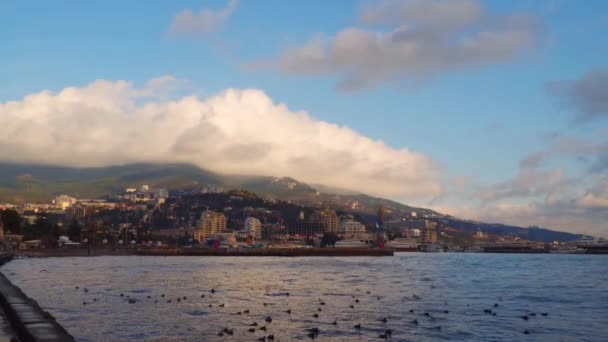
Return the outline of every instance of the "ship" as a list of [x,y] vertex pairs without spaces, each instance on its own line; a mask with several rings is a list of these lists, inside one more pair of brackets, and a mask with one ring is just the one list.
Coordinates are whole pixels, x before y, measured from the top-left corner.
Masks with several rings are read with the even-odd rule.
[[410,252],[419,251],[417,242],[413,239],[401,238],[397,238],[393,240],[392,240],[387,243],[385,247],[388,249],[391,249],[398,252]]
[[338,248],[367,248],[371,247],[371,243],[369,241],[363,240],[341,240],[336,242],[335,247]]

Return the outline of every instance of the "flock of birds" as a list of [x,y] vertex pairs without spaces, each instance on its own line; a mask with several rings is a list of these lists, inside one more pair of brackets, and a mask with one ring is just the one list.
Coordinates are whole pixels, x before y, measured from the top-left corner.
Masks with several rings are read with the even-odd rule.
[[[272,326],[273,318],[268,315],[263,320],[263,322],[253,321],[248,322],[242,333],[249,333],[252,337],[255,336],[258,341],[275,341],[275,334],[271,332],[281,327]],[[389,326],[389,317],[381,317],[376,321],[380,323],[385,327],[379,330],[377,328],[372,329],[378,333],[378,338],[386,340],[391,340],[393,336],[393,331]],[[431,322],[435,320],[438,313],[445,316],[449,314],[450,310],[442,310],[430,312],[428,311],[417,312],[416,309],[410,309],[409,313]],[[188,296],[181,296],[171,299],[163,293],[159,297],[154,298],[147,294],[146,299],[156,304],[188,301]],[[357,295],[351,295],[352,299],[351,304],[347,307],[353,311],[363,298],[374,300],[381,301],[381,297],[372,295],[371,291],[367,291],[365,297],[361,294]],[[316,306],[318,310],[310,315],[313,319],[319,319],[321,313],[326,305],[325,300],[319,298]],[[322,333],[321,329],[314,327],[306,330],[306,335],[313,340],[317,339]],[[235,333],[235,328],[230,328],[226,327],[217,332],[217,337],[233,336]],[[135,304],[145,298],[138,299],[120,292],[120,296],[127,304]],[[495,303],[492,308],[484,309],[483,313],[489,315],[496,316],[499,304]],[[360,332],[365,329],[364,325],[359,322],[351,326],[354,332]],[[526,321],[537,316],[537,312],[529,312],[526,314],[519,317]],[[217,291],[213,288],[200,295],[200,298],[206,298],[206,296],[213,296]],[[94,303],[98,301],[98,297],[94,297],[87,301],[83,301],[81,305],[85,306]],[[342,325],[348,323],[342,320],[334,319],[330,324],[334,326]],[[418,327],[422,322],[415,318],[409,322],[413,328]],[[244,310],[232,313],[240,316],[250,314],[249,308]],[[441,331],[441,325],[427,327],[428,330]],[[288,309],[280,313],[292,316],[292,310]],[[281,296],[290,297],[290,292],[285,292],[278,294]],[[410,298],[417,301],[421,298],[415,294]],[[548,316],[548,312],[539,312],[538,316]],[[268,303],[264,302],[262,306],[275,305],[272,303]],[[523,334],[530,335],[530,330],[524,330]],[[82,288],[85,294],[89,293],[88,288]],[[220,303],[217,307],[224,308],[226,304]],[[263,336],[259,337],[253,334],[262,332]],[[75,290],[80,290],[80,286],[75,286]],[[213,307],[213,304],[208,304],[209,309]]]

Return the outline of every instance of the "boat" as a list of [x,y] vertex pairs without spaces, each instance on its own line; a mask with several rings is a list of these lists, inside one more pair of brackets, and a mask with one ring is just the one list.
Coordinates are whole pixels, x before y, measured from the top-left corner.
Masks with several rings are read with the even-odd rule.
[[418,251],[418,245],[416,241],[417,240],[412,239],[402,238],[397,238],[394,240],[392,240],[387,243],[385,247],[388,249],[392,249],[399,252],[403,252]]
[[425,252],[445,252],[445,250],[443,246],[439,244],[433,243],[426,245],[424,249]]
[[472,246],[464,249],[463,252],[466,253],[483,253],[484,251],[482,247],[475,245],[477,246]]
[[460,253],[464,251],[464,249],[462,247],[453,245],[449,245],[446,249],[445,251],[447,252],[454,253]]
[[577,247],[578,246],[558,246],[560,247],[555,247],[550,250],[551,255],[552,254],[583,254],[586,252],[585,249]]
[[341,240],[336,242],[335,247],[338,248],[368,248],[372,245],[368,241],[362,240]]

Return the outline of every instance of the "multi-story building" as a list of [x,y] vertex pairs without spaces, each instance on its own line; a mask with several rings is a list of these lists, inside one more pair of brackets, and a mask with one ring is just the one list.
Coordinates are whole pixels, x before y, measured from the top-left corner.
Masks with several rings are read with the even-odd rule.
[[194,233],[194,238],[200,241],[205,238],[219,234],[226,230],[226,217],[222,213],[206,210],[201,215],[198,229]]
[[365,233],[365,226],[359,222],[352,220],[346,220],[348,221],[343,221],[340,226],[340,233],[346,235],[356,235],[360,234]]
[[262,238],[262,228],[260,220],[254,217],[249,217],[245,220],[244,225],[244,229],[249,232],[250,236],[257,240],[263,239]]
[[437,224],[438,223],[427,220],[425,220],[424,235],[424,241],[427,243],[433,243],[437,242]]
[[339,216],[337,215],[335,211],[328,209],[324,210],[321,214],[323,225],[324,223],[325,231],[330,232],[337,233],[339,232],[340,224]]

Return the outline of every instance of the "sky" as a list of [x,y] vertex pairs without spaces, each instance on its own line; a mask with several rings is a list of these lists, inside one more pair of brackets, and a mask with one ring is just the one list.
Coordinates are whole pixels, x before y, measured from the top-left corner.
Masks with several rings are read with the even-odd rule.
[[333,1],[224,0],[214,1],[8,1],[0,2],[0,94],[0,160],[81,166],[115,165],[139,161],[189,162],[214,172],[292,177],[306,182],[359,191],[469,219],[529,226],[533,225],[608,237],[608,40],[608,2],[600,0],[492,1],[469,0]]

